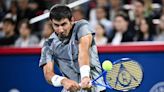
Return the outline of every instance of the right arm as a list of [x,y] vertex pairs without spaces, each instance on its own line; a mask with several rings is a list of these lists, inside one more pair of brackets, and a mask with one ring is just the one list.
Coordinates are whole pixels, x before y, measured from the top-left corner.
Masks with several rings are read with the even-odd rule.
[[74,81],[66,78],[62,76],[60,76],[56,74],[55,74],[54,70],[54,66],[55,62],[53,58],[53,51],[51,45],[48,44],[52,41],[47,41],[46,43],[45,41],[43,48],[42,46],[42,51],[40,61],[39,66],[42,67],[44,74],[45,78],[49,84],[53,85],[55,87],[64,86],[65,89],[71,91],[75,91],[79,89],[80,87],[77,82]]
[[54,62],[50,62],[52,61],[48,62],[47,63],[47,64],[43,66],[43,70],[45,78],[48,83],[52,84],[51,80],[54,75],[55,75],[54,70]]
[[[55,87],[58,86],[63,85],[65,89],[71,91],[75,91],[80,89],[80,87],[78,83],[74,81],[58,75],[55,75],[54,70],[54,62],[47,62],[47,64],[43,66],[43,70],[45,78],[47,81],[49,83],[55,86]],[[58,77],[55,77],[56,76]]]
[[51,45],[52,41],[53,40],[49,40],[45,42],[42,48],[41,52],[41,56],[39,64],[40,67],[42,67],[45,78],[49,84],[51,84],[56,87],[61,86],[62,86],[61,83],[61,81],[66,77],[58,76],[60,75],[55,75],[54,70],[54,64],[55,62],[53,58],[53,52],[52,48],[53,49]]

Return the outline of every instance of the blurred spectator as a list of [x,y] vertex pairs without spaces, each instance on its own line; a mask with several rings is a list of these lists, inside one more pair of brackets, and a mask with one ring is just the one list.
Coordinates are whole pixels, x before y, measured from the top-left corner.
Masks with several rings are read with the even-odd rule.
[[[148,20],[149,20],[150,24],[152,24],[152,20],[151,16],[146,16],[145,11],[146,13],[145,9],[146,11],[145,6],[145,2],[142,0],[134,0],[133,3],[133,11],[132,11],[134,14],[134,16],[131,15],[130,18],[131,16],[132,22],[130,24],[133,28],[134,30],[132,34],[134,35],[134,38],[133,40],[136,41],[139,39],[137,38],[136,37],[135,35],[139,33],[140,31],[140,26],[141,20],[145,19]],[[153,30],[155,28],[151,27],[154,28],[152,30],[155,32],[155,30]]]
[[108,44],[107,43],[107,37],[105,37],[105,30],[103,25],[99,24],[98,23],[95,27],[96,34],[95,37],[95,41],[97,46],[104,45]]
[[113,22],[114,28],[113,33],[111,35],[113,36],[109,37],[108,42],[112,44],[113,45],[118,45],[122,42],[126,42],[133,41],[133,36],[131,32],[132,31],[129,26],[129,20],[128,15],[124,14],[126,13],[121,12],[117,14]]
[[96,10],[96,20],[91,20],[90,22],[93,27],[97,25],[99,23],[101,23],[105,28],[105,33],[108,37],[110,35],[112,28],[112,22],[110,21],[106,18],[107,16],[106,12],[105,7],[97,7]]
[[28,6],[33,15],[31,16],[33,17],[38,16],[42,14],[43,14],[44,5],[43,7],[39,6],[39,4],[37,2],[33,1],[29,3]]
[[53,32],[54,32],[51,24],[50,21],[46,21],[48,22],[45,22],[42,33],[42,38],[39,44],[40,47],[42,47],[46,39],[48,39]]
[[16,1],[12,1],[10,6],[9,9],[8,13],[5,15],[5,18],[11,18],[15,21],[17,21],[17,10],[18,12],[17,8],[18,10],[17,2]]
[[[152,41],[153,39],[153,35],[151,31],[152,30],[150,26],[151,26],[149,21],[145,19],[142,19],[140,25],[140,30],[137,36],[137,41]],[[153,29],[153,31],[154,31],[154,30]]]
[[39,40],[36,36],[32,35],[31,34],[32,29],[31,31],[31,25],[30,25],[28,20],[24,19],[20,21],[19,26],[20,37],[16,40],[15,46],[20,47],[30,47],[37,46],[39,42]]
[[[43,12],[43,11],[35,0],[30,2],[29,1],[28,8],[30,13],[31,11],[31,16],[27,19],[30,19],[36,16],[38,16],[44,13]],[[40,35],[40,31],[42,27],[41,26],[43,23],[43,21],[38,22],[34,23],[32,25],[32,30],[35,30],[31,32],[34,34],[39,35]]]
[[18,0],[18,24],[19,22],[19,21],[25,18],[30,19],[34,17],[35,17],[35,15],[30,9],[28,5],[29,5],[29,0]]
[[157,35],[154,40],[157,41],[164,41],[164,15],[162,15],[160,19],[160,25],[159,23],[158,28],[157,33],[158,31]]
[[72,11],[73,15],[73,16],[76,22],[77,21],[83,19],[84,19],[84,12],[82,8],[80,7],[76,7],[74,8],[73,9],[73,13]]
[[132,16],[130,16],[131,20],[133,20],[135,25],[135,29],[138,30],[139,30],[139,24],[142,19],[145,19],[144,12],[145,14],[145,7],[144,9],[145,5],[144,7],[145,4],[143,0],[134,0],[133,3],[133,11],[132,11],[134,14],[133,18]]
[[7,18],[3,20],[3,27],[2,31],[4,32],[4,37],[0,38],[0,46],[10,46],[14,45],[16,38],[17,40],[17,35],[16,35],[14,30],[15,28],[15,23],[12,19],[8,18]]
[[108,8],[109,6],[109,1],[107,0],[95,0],[98,7],[103,7],[101,6]]
[[152,0],[144,0],[145,6],[145,15],[144,13],[145,17],[152,17],[153,15]]
[[[89,12],[89,20],[90,20],[92,24],[93,21],[93,23],[97,21],[96,14],[96,9],[97,7],[101,7],[105,8],[105,12],[106,16],[104,17],[108,18],[109,4],[108,0],[96,0],[96,6],[93,5],[91,10]],[[93,8],[93,6],[94,6],[94,7]]]
[[109,0],[110,2],[110,7],[109,14],[109,18],[112,22],[118,12],[122,10],[121,0]]

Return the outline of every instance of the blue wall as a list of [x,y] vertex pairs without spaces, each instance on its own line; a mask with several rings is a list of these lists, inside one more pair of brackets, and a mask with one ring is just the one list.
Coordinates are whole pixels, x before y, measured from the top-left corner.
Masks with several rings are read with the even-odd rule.
[[[0,55],[0,92],[9,92],[10,89],[15,88],[20,90],[20,92],[60,92],[61,88],[54,88],[54,87],[47,84],[44,78],[43,73],[39,67],[38,68],[39,58],[40,55],[36,54],[33,55]],[[101,62],[105,60],[105,59],[109,59],[112,61],[114,61],[120,58],[124,57],[128,57],[138,61],[142,65],[144,73],[144,78],[140,86],[136,89],[131,91],[132,92],[149,92],[149,91],[153,86],[154,85],[159,82],[164,81],[164,52],[155,52],[149,53],[143,52],[145,53],[140,52],[142,53],[100,53],[99,56]],[[110,92],[117,92],[112,90],[111,90]]]

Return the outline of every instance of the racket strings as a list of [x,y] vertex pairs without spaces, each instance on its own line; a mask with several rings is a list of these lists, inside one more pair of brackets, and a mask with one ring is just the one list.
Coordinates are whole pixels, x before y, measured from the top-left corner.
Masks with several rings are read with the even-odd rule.
[[109,83],[111,87],[117,90],[122,90],[126,91],[132,89],[133,89],[138,86],[139,86],[140,82],[141,83],[143,75],[142,70],[140,66],[137,62],[133,61],[123,61],[125,62],[121,62],[114,65],[113,66],[112,70],[107,72],[106,78],[108,83]]

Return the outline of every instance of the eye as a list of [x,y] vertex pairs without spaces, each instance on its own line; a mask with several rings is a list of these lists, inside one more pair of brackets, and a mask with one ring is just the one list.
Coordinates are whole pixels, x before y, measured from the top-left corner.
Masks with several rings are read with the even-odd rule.
[[59,27],[59,25],[58,24],[54,24],[55,27]]
[[62,23],[61,26],[64,26],[68,23]]

